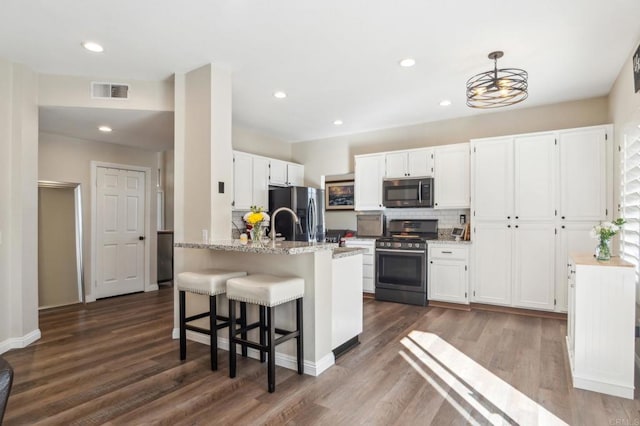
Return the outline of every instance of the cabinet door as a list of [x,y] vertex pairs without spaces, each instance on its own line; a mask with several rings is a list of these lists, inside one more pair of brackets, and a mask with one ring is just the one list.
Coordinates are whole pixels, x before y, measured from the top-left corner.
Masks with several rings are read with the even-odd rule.
[[408,176],[407,156],[406,152],[399,152],[393,153],[386,154],[386,164],[385,177],[389,178],[406,177]]
[[469,144],[462,144],[444,148],[435,148],[434,155],[435,162],[434,167],[435,171],[434,184],[434,208],[439,209],[464,208],[469,208],[470,202],[470,190],[469,167],[470,157],[469,148]]
[[567,269],[570,262],[569,255],[572,253],[593,253],[597,244],[597,240],[590,238],[590,232],[592,228],[600,222],[596,221],[594,222],[579,222],[563,223],[559,230],[559,235],[557,247],[556,266],[556,289],[555,293],[556,299],[556,310],[562,312],[567,312],[568,306],[568,282]]
[[513,144],[510,138],[486,140],[472,142],[473,190],[472,203],[473,215],[476,220],[507,220],[512,216],[513,204]]
[[555,280],[555,225],[551,223],[528,223],[513,226],[515,259],[513,280],[514,286],[513,305],[519,307],[546,310],[554,310]]
[[267,210],[269,207],[269,201],[268,197],[269,185],[269,159],[261,157],[253,157],[253,163],[252,167],[253,173],[253,190],[252,205],[260,206]]
[[548,134],[515,138],[514,145],[515,168],[514,173],[514,219],[519,220],[554,220],[556,212],[556,180],[557,163],[555,135]]
[[382,181],[385,171],[385,155],[376,155],[374,156],[359,156],[355,157],[355,183],[354,187],[355,207],[356,210],[382,210]]
[[576,266],[572,259],[569,259],[566,269],[564,269],[565,279],[568,284],[568,294],[567,337],[568,352],[571,359],[571,366],[575,365],[574,357],[575,355],[575,291],[576,293],[575,284],[575,274]]
[[233,187],[234,193],[234,201],[233,208],[236,210],[249,210],[249,209],[253,202],[253,177],[252,156],[250,155],[238,152],[234,152],[233,166],[234,174],[234,183]]
[[560,213],[561,219],[569,221],[574,220],[600,220],[606,217],[606,128],[596,128],[594,129],[574,130],[560,133],[559,141],[560,151]]
[[474,291],[474,298],[475,302],[501,305],[511,305],[511,299],[512,231],[506,222],[477,222],[474,226],[473,249]]
[[407,175],[413,177],[430,177],[434,175],[433,154],[434,150],[430,148],[407,152]]
[[304,186],[304,166],[299,164],[291,163],[287,163],[287,184],[290,186]]
[[456,303],[468,304],[467,291],[467,273],[465,263],[460,261],[433,259],[429,265],[429,300],[435,300]]
[[287,182],[287,163],[283,161],[272,159],[270,162],[270,185],[281,186],[286,186]]

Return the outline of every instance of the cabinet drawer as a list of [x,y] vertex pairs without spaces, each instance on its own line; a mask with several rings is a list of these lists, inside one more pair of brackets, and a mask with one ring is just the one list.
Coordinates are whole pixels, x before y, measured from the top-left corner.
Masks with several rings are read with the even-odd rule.
[[431,247],[429,250],[429,255],[431,259],[459,259],[463,260],[467,258],[468,254],[467,248],[455,247]]

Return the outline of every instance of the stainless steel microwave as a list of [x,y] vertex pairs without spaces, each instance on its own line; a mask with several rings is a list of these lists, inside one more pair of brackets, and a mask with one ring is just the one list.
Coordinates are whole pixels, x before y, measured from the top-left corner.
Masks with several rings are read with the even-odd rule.
[[387,179],[383,180],[383,206],[390,208],[430,207],[433,207],[433,201],[434,187],[433,178],[426,178],[404,179]]

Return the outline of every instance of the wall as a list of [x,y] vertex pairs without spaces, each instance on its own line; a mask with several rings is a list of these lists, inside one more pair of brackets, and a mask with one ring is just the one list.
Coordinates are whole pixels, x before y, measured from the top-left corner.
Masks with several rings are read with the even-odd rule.
[[609,121],[607,97],[600,97],[585,100],[555,104],[546,106],[520,109],[506,110],[498,112],[403,127],[394,128],[292,144],[292,160],[305,165],[305,181],[313,186],[319,186],[323,175],[339,174],[353,172],[353,155],[466,142],[473,138],[478,138],[604,124]]
[[[142,110],[165,111],[173,111],[174,107],[173,88],[173,80],[159,81],[145,81],[96,77],[84,77],[41,74],[39,78],[39,105],[44,106],[87,107]],[[129,84],[129,100],[115,100],[91,99],[91,82],[111,82]]]
[[38,122],[37,95],[38,79],[35,73],[23,65],[15,64],[0,58],[0,280],[0,354],[11,348],[23,347],[39,338],[37,302],[37,250],[37,200]]
[[267,157],[279,159],[287,161],[291,161],[291,144],[268,136],[251,129],[244,128],[240,126],[233,126],[232,141],[233,150],[236,150]]
[[81,183],[84,237],[83,250],[85,289],[87,296],[92,295],[90,278],[91,266],[91,230],[93,225],[91,221],[91,203],[90,162],[95,161],[127,165],[149,167],[151,171],[150,182],[152,199],[150,212],[151,234],[148,239],[150,246],[150,264],[151,268],[147,283],[156,285],[157,240],[156,227],[157,215],[155,197],[155,190],[157,182],[156,153],[118,145],[85,140],[45,133],[40,133],[38,179],[43,180]]
[[165,211],[165,229],[170,230],[174,230],[174,178],[175,180],[174,172],[175,150],[168,150],[163,153],[163,169],[164,175],[162,180],[163,182],[163,188],[165,196],[165,201],[164,205]]

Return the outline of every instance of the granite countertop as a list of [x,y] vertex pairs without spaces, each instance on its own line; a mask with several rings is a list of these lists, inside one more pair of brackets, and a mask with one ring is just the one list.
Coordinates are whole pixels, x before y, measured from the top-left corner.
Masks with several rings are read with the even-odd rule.
[[290,255],[313,253],[324,250],[333,250],[339,246],[335,243],[326,243],[287,241],[279,241],[273,242],[269,240],[265,242],[257,243],[252,241],[242,242],[236,239],[232,240],[218,240],[209,242],[208,244],[204,243],[180,242],[175,243],[175,247],[180,248],[205,249],[224,251],[229,251],[249,253],[269,254]]
[[333,249],[333,259],[348,257],[353,256],[359,254],[363,254],[367,252],[366,248],[346,247],[340,247]]

